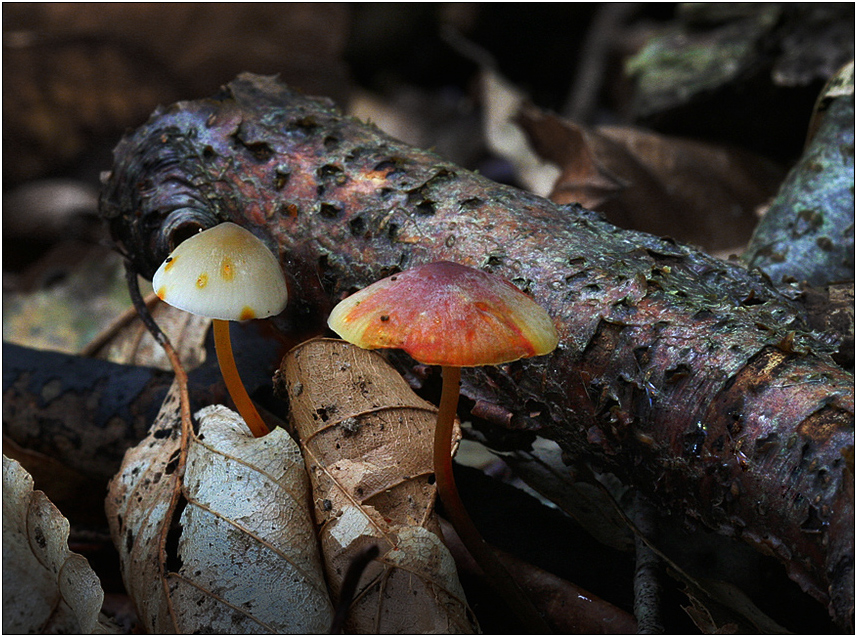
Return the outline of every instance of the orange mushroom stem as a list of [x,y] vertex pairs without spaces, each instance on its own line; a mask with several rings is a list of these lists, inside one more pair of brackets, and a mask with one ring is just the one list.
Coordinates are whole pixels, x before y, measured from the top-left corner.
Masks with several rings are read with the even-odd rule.
[[550,629],[531,601],[507,572],[471,520],[461,500],[454,480],[452,460],[452,432],[458,404],[461,367],[506,363],[552,351],[558,343],[557,331],[546,312],[509,282],[481,271],[454,263],[438,262],[415,268],[381,280],[345,299],[333,309],[328,321],[330,327],[348,341],[364,348],[402,348],[420,363],[441,365],[443,382],[434,442],[434,465],[437,491],[450,521],[471,554],[516,614],[534,633],[548,633]]
[[234,358],[231,343],[229,322],[221,319],[212,319],[215,348],[221,373],[226,387],[235,405],[238,412],[245,421],[254,437],[262,437],[271,431],[260,416],[241,379]]

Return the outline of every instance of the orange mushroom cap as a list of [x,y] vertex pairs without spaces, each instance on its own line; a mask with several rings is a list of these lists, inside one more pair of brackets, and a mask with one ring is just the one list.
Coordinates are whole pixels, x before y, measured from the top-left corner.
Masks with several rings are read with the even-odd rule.
[[364,349],[401,348],[420,363],[460,367],[499,364],[551,352],[559,342],[557,330],[545,310],[508,281],[479,270],[451,262],[437,262],[414,268],[378,281],[340,302],[331,313],[327,325],[346,340]]

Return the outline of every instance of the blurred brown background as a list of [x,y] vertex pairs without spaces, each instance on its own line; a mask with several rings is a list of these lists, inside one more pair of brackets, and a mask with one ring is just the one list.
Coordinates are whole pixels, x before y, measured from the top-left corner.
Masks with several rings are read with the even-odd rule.
[[[347,111],[412,144],[433,149],[446,158],[498,180],[548,195],[559,173],[556,166],[536,156],[510,120],[523,102],[571,119],[582,126],[640,124],[658,132],[735,145],[786,166],[800,155],[812,106],[824,81],[844,62],[853,57],[854,10],[851,4],[782,5],[778,4],[520,3],[263,4],[249,3],[3,3],[3,246],[4,292],[30,290],[62,278],[87,247],[108,243],[96,210],[100,173],[111,168],[112,150],[123,133],[143,123],[158,105],[209,96],[242,71],[276,75],[305,93],[330,96]],[[643,220],[630,220],[631,226],[663,233]],[[29,267],[53,250],[53,257],[34,271]],[[705,244],[702,238],[672,232],[677,238]]]

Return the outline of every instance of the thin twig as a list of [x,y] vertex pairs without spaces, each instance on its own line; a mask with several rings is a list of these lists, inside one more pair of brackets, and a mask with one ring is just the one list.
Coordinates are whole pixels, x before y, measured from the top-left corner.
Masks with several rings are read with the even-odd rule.
[[615,47],[617,30],[638,7],[638,3],[604,3],[597,11],[589,27],[583,44],[581,57],[577,67],[577,72],[570,89],[563,112],[565,117],[581,123],[589,123],[602,87],[610,52]]
[[349,565],[342,583],[339,598],[331,625],[330,634],[342,634],[347,616],[360,579],[367,566],[379,555],[379,549],[377,544],[371,544],[358,552]]
[[[138,283],[138,275],[132,263],[127,258],[125,262],[126,278],[132,302],[139,316],[157,343],[162,346],[171,364],[179,390],[181,425],[181,438],[176,468],[173,474],[173,490],[168,508],[163,520],[163,526],[159,535],[159,560],[165,575],[167,568],[166,542],[171,522],[182,495],[183,479],[190,437],[193,433],[191,416],[187,374],[182,365],[179,357],[168,338],[155,321],[141,295]],[[166,599],[171,600],[167,577],[163,577],[162,582]],[[173,606],[171,602],[169,608],[174,624]]]
[[636,562],[634,577],[634,614],[637,620],[637,634],[663,634],[664,628],[661,620],[660,603],[660,584],[659,580],[660,562],[658,557],[644,541],[641,535],[650,540],[654,539],[656,532],[656,523],[653,505],[637,494],[635,501],[635,521],[640,534],[635,536]]

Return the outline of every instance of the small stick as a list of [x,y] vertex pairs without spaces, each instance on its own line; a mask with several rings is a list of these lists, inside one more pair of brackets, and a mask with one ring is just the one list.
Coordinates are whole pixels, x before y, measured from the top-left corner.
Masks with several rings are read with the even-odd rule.
[[641,536],[651,540],[656,530],[656,524],[652,505],[637,494],[635,521],[640,534],[635,536],[636,564],[634,578],[634,614],[637,620],[637,634],[663,634],[664,630],[660,615],[660,585],[658,576],[660,563],[658,556],[650,549]]
[[372,544],[360,550],[350,564],[342,583],[339,600],[336,607],[329,634],[342,634],[349,609],[353,600],[360,578],[369,563],[379,555],[379,549],[376,544]]

